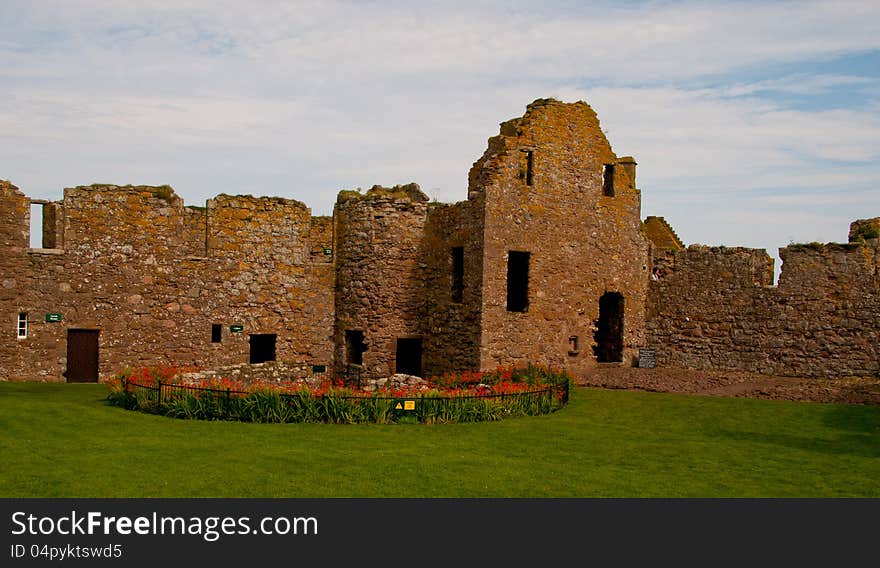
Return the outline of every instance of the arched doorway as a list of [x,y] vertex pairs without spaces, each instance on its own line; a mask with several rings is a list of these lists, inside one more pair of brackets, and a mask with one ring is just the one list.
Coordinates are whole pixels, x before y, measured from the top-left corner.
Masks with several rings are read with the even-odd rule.
[[624,303],[624,297],[618,292],[607,292],[599,299],[599,318],[596,323],[597,329],[594,337],[595,341],[594,352],[599,363],[612,362],[623,362]]

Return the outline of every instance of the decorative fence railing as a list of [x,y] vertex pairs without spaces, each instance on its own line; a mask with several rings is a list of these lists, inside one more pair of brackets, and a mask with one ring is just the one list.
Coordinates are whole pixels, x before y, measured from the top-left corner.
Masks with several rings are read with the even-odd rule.
[[[315,394],[305,390],[298,393],[274,392],[285,407],[301,405],[304,397],[317,401],[320,407],[325,409],[340,402],[358,405],[382,406],[391,416],[400,417],[410,415],[422,421],[426,419],[450,419],[465,406],[471,408],[465,412],[478,412],[471,403],[498,402],[502,408],[516,408],[518,414],[544,414],[567,403],[569,395],[568,382],[555,385],[548,385],[533,389],[513,392],[459,393],[416,393],[402,396],[371,393],[357,394],[334,393],[328,394]],[[122,390],[138,403],[133,407],[158,411],[185,398],[196,398],[214,413],[213,418],[229,418],[234,412],[236,399],[248,397],[254,392],[195,386],[177,383],[142,384],[125,379]],[[332,417],[329,421],[341,421]]]

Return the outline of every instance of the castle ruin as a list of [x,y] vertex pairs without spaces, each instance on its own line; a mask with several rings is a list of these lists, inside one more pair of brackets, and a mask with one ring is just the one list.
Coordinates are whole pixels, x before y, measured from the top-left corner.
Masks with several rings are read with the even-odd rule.
[[[6,323],[0,336],[0,380],[95,381],[128,365],[176,364],[206,367],[274,361],[308,364],[317,372],[352,373],[375,379],[399,372],[424,376],[531,363],[560,367],[580,376],[603,364],[637,366],[641,348],[653,349],[658,366],[820,377],[880,375],[880,278],[879,217],[853,222],[848,243],[792,245],[779,251],[784,263],[778,285],[773,285],[773,261],[764,250],[684,245],[662,217],[641,218],[635,159],[615,155],[594,112],[587,104],[541,99],[529,105],[524,116],[503,123],[469,173],[468,200],[453,204],[432,203],[415,184],[339,193],[332,217],[312,216],[307,205],[285,198],[218,195],[201,207],[186,206],[170,187],[97,185],[66,188],[61,202],[31,200],[10,182],[0,181],[0,310]],[[42,248],[30,248],[29,224],[32,207],[43,208]]]

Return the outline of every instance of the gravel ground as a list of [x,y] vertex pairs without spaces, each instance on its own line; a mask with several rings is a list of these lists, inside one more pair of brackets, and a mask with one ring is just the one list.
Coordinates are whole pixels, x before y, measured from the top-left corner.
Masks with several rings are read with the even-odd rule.
[[631,367],[602,366],[577,380],[578,385],[607,388],[710,395],[834,403],[880,405],[880,377],[852,377],[833,379],[825,379],[794,377],[779,377],[732,371],[703,371],[669,368],[642,369]]

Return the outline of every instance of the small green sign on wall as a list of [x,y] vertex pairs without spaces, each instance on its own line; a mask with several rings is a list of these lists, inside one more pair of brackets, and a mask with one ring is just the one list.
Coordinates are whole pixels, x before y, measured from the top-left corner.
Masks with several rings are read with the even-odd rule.
[[48,322],[61,322],[62,320],[62,314],[60,313],[47,313],[45,317],[45,321]]
[[244,327],[243,325],[231,325],[230,328],[230,332],[233,333],[239,333],[243,331]]

